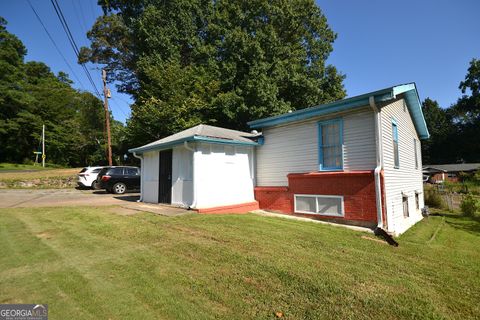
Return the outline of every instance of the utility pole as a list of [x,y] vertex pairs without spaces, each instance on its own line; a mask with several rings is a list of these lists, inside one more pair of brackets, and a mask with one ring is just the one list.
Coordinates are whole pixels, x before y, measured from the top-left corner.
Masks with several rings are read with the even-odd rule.
[[110,124],[110,117],[108,109],[108,90],[106,86],[106,73],[105,69],[102,69],[103,88],[104,98],[105,120],[106,120],[107,142],[107,148],[108,162],[109,166],[112,166],[112,152],[111,145]]
[[42,128],[42,167],[45,167],[45,157],[46,159],[45,150],[45,125],[43,125]]

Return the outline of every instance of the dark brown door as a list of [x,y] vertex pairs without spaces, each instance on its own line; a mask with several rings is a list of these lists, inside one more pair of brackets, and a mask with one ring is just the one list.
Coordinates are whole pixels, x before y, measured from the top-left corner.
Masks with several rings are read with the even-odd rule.
[[159,153],[159,178],[158,201],[160,203],[165,203],[170,204],[171,202],[172,173],[172,151],[170,148],[169,150],[161,151]]

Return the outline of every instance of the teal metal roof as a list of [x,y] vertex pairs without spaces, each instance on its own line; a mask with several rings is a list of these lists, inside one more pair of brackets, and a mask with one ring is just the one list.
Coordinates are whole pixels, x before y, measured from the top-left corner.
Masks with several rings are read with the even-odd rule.
[[403,94],[408,108],[413,120],[416,129],[420,139],[428,139],[430,135],[422,111],[421,104],[416,87],[415,83],[408,83],[387,88],[348,98],[317,106],[299,110],[289,113],[247,122],[251,128],[263,128],[295,121],[304,120],[316,116],[326,115],[332,113],[346,111],[370,105],[369,104],[369,98],[373,95],[375,102],[384,102],[394,99],[398,94]]
[[132,153],[135,152],[140,154],[149,151],[167,149],[185,142],[194,141],[200,141],[220,144],[243,145],[255,146],[259,144],[253,140],[258,139],[258,134],[249,133],[228,129],[212,126],[200,124],[200,125],[190,128],[172,135],[148,144],[137,148],[127,150]]

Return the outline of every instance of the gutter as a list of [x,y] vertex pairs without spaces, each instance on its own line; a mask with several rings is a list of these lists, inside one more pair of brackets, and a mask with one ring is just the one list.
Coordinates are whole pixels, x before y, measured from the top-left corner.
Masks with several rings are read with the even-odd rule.
[[197,205],[197,190],[196,186],[197,180],[195,176],[195,154],[196,150],[188,145],[188,141],[184,141],[184,146],[187,150],[192,151],[192,191],[193,195],[192,204],[187,208],[190,209],[195,209]]
[[140,165],[141,171],[141,177],[140,186],[141,192],[140,199],[136,202],[143,202],[144,186],[144,169],[143,160],[143,156],[139,156],[134,152],[133,151],[133,156],[136,158],[140,159],[141,163],[141,167]]
[[376,196],[377,218],[377,228],[384,228],[384,224],[382,210],[382,194],[381,177],[381,173],[383,169],[383,151],[380,110],[375,103],[375,97],[370,95],[369,100],[369,104],[374,112],[375,133],[376,149],[376,167],[374,171],[375,187]]

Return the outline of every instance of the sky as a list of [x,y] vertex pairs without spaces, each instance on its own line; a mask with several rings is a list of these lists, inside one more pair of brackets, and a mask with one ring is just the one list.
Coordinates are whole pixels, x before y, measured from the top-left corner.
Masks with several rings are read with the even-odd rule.
[[[354,96],[398,84],[416,82],[421,100],[428,97],[437,101],[444,109],[454,103],[461,94],[458,86],[467,73],[469,62],[472,58],[480,58],[480,19],[477,15],[480,11],[480,1],[476,0],[316,0],[326,17],[330,26],[337,34],[337,39],[333,45],[334,49],[327,61],[347,76],[344,83],[348,96]],[[26,59],[45,62],[56,73],[61,70],[67,72],[77,88],[93,91],[82,68],[76,62],[76,58],[51,4],[49,0],[30,0],[45,25],[81,82],[83,87],[77,81],[51,42],[29,6],[27,0],[0,0],[0,15],[8,20],[7,30],[21,39],[28,51]],[[96,0],[58,0],[78,46],[89,46],[86,32],[93,24],[95,18],[102,14],[101,8],[96,4]],[[114,118],[124,122],[130,113],[129,105],[131,101],[128,95],[117,93],[114,85],[110,85],[113,98],[109,100]],[[101,76],[99,66],[88,64],[88,68],[100,92],[102,87]]]

